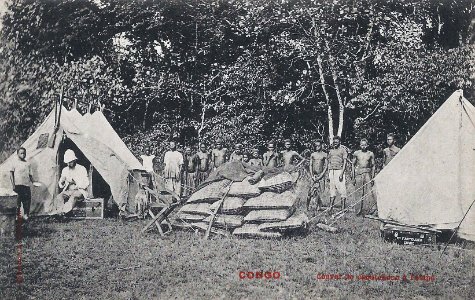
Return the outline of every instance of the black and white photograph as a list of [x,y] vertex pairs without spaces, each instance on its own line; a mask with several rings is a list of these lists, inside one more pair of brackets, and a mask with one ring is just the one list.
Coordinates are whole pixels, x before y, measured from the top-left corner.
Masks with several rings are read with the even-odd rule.
[[120,299],[475,299],[475,0],[0,0],[0,299]]

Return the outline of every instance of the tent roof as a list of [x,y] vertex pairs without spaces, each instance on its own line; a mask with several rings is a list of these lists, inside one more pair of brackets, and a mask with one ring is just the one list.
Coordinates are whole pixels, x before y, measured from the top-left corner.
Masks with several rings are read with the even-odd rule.
[[[394,158],[375,178],[379,216],[384,219],[389,219],[411,225],[430,225],[440,229],[455,229],[467,212],[471,203],[475,200],[475,174],[472,169],[475,164],[475,108],[464,98],[461,91],[455,91]],[[460,227],[459,234],[468,239],[475,240],[475,207],[473,207]]]
[[101,111],[95,111],[92,115],[87,114],[82,117],[87,119],[87,123],[89,123],[89,132],[95,136],[99,140],[100,140],[114,151],[127,165],[130,170],[141,170],[145,171],[144,167],[138,160],[131,152],[120,137],[107,120],[104,115]]

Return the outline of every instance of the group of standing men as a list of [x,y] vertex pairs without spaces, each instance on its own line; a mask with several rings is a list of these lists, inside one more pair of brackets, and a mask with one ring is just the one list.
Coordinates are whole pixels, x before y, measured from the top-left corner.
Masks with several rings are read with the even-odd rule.
[[[205,144],[200,144],[198,152],[193,155],[191,147],[185,147],[184,155],[177,149],[175,141],[170,142],[169,149],[165,154],[163,176],[167,189],[173,192],[176,199],[191,194],[196,187],[206,180],[210,172],[228,161],[240,161],[256,166],[268,167],[291,166],[304,160],[302,156],[292,149],[291,140],[285,140],[283,152],[276,152],[274,142],[268,143],[266,152],[260,157],[258,147],[253,147],[251,154],[244,152],[241,144],[236,144],[235,149],[229,156],[221,141],[216,142],[216,148],[208,152]],[[313,183],[310,196],[308,198],[307,209],[311,199],[316,198],[317,202],[317,211],[322,202],[321,195],[325,189],[326,175],[328,173],[330,196],[330,212],[333,207],[337,191],[340,195],[342,209],[346,208],[346,200],[347,196],[345,174],[348,161],[348,152],[341,144],[341,137],[335,136],[331,147],[327,153],[323,149],[323,143],[320,139],[315,142],[315,151],[310,156],[309,170]],[[67,149],[64,156],[64,161],[67,165],[62,171],[59,186],[63,191],[58,195],[59,205],[54,211],[65,213],[71,210],[78,199],[84,199],[89,182],[86,169],[82,166],[76,164],[77,158],[73,150]],[[351,163],[351,174],[356,190],[361,193],[359,215],[363,210],[363,199],[370,190],[370,185],[375,175],[375,154],[368,150],[368,140],[364,138],[360,140],[360,149],[353,153]],[[23,219],[28,218],[31,199],[30,184],[33,180],[31,165],[26,159],[26,148],[18,148],[17,153],[17,160],[14,161],[10,170],[12,187],[18,194],[18,209],[22,205],[24,210]],[[389,163],[400,150],[395,144],[395,138],[394,134],[387,134],[387,141],[388,147],[383,150],[383,167]],[[145,155],[141,156],[142,162],[146,170],[154,174],[153,163],[155,156],[150,154],[150,150],[146,148]]]
[[[260,157],[259,150],[256,146],[249,152],[243,151],[243,144],[237,143],[231,153],[224,147],[222,142],[218,140],[215,148],[209,151],[204,143],[201,143],[197,152],[193,154],[191,146],[185,147],[184,153],[178,151],[176,143],[172,141],[169,145],[169,149],[165,154],[163,161],[164,162],[163,177],[167,189],[177,196],[188,196],[199,185],[205,181],[211,172],[226,162],[231,161],[241,161],[254,166],[276,167],[281,166],[285,167],[291,165],[304,159],[301,155],[291,149],[292,145],[290,140],[285,140],[285,149],[280,152],[275,152],[275,144],[272,142],[268,143],[267,151]],[[154,174],[153,163],[155,156],[150,154],[150,149],[147,148],[141,158],[145,169]]]
[[[346,204],[347,194],[345,172],[349,161],[348,157],[349,153],[341,144],[341,137],[335,136],[331,147],[328,152],[324,152],[323,147],[323,143],[320,139],[315,142],[316,151],[311,154],[309,167],[313,182],[311,193],[308,198],[307,207],[308,209],[311,199],[317,198],[317,211],[322,203],[321,195],[325,189],[326,175],[328,173],[330,198],[330,213],[333,209],[337,191],[340,195],[341,199],[341,208],[345,210]],[[353,183],[355,186],[355,192],[358,192],[360,204],[357,214],[363,214],[364,199],[371,190],[371,184],[375,175],[376,166],[374,153],[368,150],[369,144],[367,138],[360,139],[360,149],[355,151],[352,156],[351,163],[351,175]],[[392,134],[387,134],[387,141],[388,147],[383,150],[383,167],[387,165],[400,150],[395,144],[395,136]]]
[[[205,181],[210,173],[227,161],[241,161],[254,166],[269,167],[288,167],[302,162],[305,158],[292,149],[292,142],[288,139],[284,141],[284,150],[277,153],[274,142],[268,142],[267,150],[261,157],[258,148],[254,147],[250,153],[244,151],[242,144],[237,143],[230,155],[228,149],[223,147],[222,141],[216,141],[216,147],[209,152],[205,144],[200,144],[197,152],[193,154],[191,146],[185,147],[184,151],[178,151],[176,143],[171,141],[163,160],[164,164],[163,177],[167,189],[177,198],[190,195],[196,187]],[[341,198],[341,208],[345,210],[347,195],[345,172],[349,163],[351,167],[351,177],[354,185],[361,196],[361,201],[358,215],[363,212],[363,200],[370,191],[372,181],[375,175],[376,166],[374,153],[368,150],[368,140],[364,138],[360,140],[360,149],[353,153],[350,161],[347,148],[341,145],[341,138],[335,135],[330,149],[326,153],[323,149],[323,141],[319,140],[315,141],[315,152],[311,153],[309,168],[313,183],[311,194],[308,198],[307,209],[311,199],[316,199],[318,209],[322,203],[321,195],[325,189],[326,180],[329,179],[330,204],[330,211],[333,209],[337,191]],[[395,139],[394,134],[387,134],[387,141],[388,147],[383,150],[383,166],[387,165],[392,158],[399,152],[399,148],[394,145]],[[144,166],[148,171],[153,173],[153,160],[155,156],[150,154],[150,149],[145,149],[145,155],[141,156]]]

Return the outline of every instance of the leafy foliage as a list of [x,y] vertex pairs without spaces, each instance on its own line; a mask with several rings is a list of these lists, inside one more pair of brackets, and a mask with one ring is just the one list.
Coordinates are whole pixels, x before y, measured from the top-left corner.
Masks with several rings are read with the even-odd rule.
[[473,38],[475,10],[471,0],[450,0],[439,2],[424,0],[399,1],[361,0],[294,0],[270,1],[224,0],[218,1],[158,0],[132,1],[12,0],[3,21],[0,43],[0,85],[1,105],[0,134],[9,138],[1,140],[0,150],[9,151],[20,143],[48,113],[62,89],[68,107],[77,101],[80,112],[105,104],[104,113],[137,154],[144,145],[152,144],[161,154],[167,140],[177,139],[184,144],[195,144],[198,140],[212,143],[219,137],[229,146],[238,141],[262,147],[266,141],[293,138],[301,151],[314,140],[341,133],[346,144],[353,148],[360,137],[366,136],[376,145],[382,145],[386,132],[396,132],[406,142],[454,90],[462,88],[469,99],[474,99],[475,66]]

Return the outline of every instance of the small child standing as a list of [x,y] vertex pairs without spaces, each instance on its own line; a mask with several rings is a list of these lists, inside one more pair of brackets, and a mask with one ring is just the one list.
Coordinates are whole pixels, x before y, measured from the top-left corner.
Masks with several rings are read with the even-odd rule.
[[12,164],[10,170],[10,176],[13,189],[18,195],[17,206],[17,214],[19,217],[20,213],[21,206],[23,206],[23,218],[25,221],[29,219],[28,218],[30,212],[31,198],[31,194],[30,183],[34,182],[33,180],[31,167],[30,163],[26,159],[26,149],[22,147],[17,150],[17,158]]

